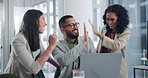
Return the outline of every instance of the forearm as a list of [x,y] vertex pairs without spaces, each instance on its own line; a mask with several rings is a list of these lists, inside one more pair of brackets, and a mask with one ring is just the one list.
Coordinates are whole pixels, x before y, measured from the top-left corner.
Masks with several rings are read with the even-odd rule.
[[49,46],[46,50],[37,60],[39,63],[42,68],[48,59],[50,55],[54,48],[54,46]]
[[128,41],[130,37],[131,32],[127,30],[126,30],[121,34],[117,36],[119,37],[114,40],[109,38],[110,37],[104,36],[103,40],[102,45],[103,46],[110,49],[121,49],[125,47],[128,42]]
[[[55,48],[54,52],[53,53],[54,58],[56,59],[58,63],[63,65],[68,66],[70,64],[76,59],[83,53],[87,51],[87,47],[83,44],[82,43],[76,46],[72,49],[65,53],[63,49],[62,48],[64,47],[59,47]],[[61,50],[62,50],[62,51],[61,52]]]

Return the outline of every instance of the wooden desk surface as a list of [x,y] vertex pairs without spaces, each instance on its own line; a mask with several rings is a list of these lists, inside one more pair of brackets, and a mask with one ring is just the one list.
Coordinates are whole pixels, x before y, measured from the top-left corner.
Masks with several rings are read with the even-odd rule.
[[140,65],[142,66],[133,66],[133,68],[138,69],[144,70],[148,70],[148,66]]

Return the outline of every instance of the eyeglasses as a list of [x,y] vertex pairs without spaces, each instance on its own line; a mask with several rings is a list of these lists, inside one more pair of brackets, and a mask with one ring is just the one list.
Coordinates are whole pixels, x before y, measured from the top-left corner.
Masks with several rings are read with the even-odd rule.
[[73,23],[63,26],[64,27],[70,26],[72,28],[80,26],[79,25],[79,23],[77,22],[75,23]]

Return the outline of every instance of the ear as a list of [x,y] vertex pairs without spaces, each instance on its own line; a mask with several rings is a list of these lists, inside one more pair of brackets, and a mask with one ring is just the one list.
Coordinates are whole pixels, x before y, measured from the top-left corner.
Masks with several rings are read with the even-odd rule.
[[65,31],[65,29],[61,27],[60,29],[63,34]]

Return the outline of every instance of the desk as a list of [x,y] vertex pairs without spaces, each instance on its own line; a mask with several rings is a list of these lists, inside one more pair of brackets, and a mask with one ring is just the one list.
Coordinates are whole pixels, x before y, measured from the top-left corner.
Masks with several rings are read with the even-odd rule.
[[134,78],[136,78],[136,74],[135,71],[136,69],[141,70],[148,70],[148,66],[144,66],[143,65],[139,66],[133,66],[134,72]]

